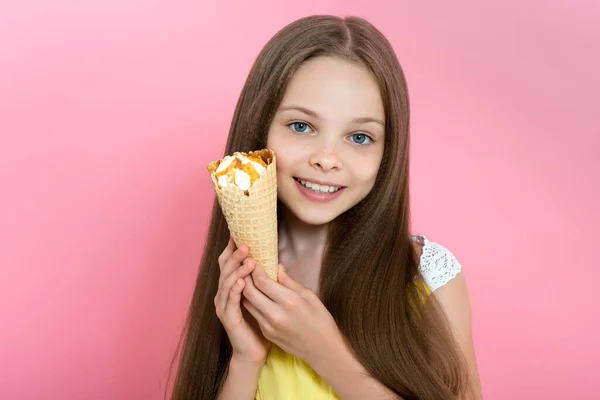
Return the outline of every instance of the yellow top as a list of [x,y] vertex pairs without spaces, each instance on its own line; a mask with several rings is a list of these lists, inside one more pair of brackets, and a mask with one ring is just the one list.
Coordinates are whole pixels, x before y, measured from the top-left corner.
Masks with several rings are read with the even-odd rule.
[[[273,344],[260,374],[255,400],[278,400],[282,399],[289,400],[338,400],[340,399],[330,386],[303,360],[289,354],[277,346]],[[431,291],[425,282],[423,282],[424,301],[431,292]]]
[[[327,383],[304,361],[287,353],[277,346],[272,345],[265,364],[262,369],[259,379],[255,400],[337,400],[340,398]],[[412,235],[413,239],[423,245],[422,252],[420,258],[419,269],[424,279],[416,282],[421,288],[423,303],[436,290],[447,283],[461,272],[462,267],[454,255],[445,247],[429,240],[424,235]]]

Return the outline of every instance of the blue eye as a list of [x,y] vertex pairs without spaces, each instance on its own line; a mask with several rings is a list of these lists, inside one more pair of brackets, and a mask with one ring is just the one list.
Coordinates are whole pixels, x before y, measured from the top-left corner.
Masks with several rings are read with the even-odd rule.
[[357,144],[366,144],[372,142],[372,139],[368,136],[364,134],[362,134],[358,133],[360,134],[355,134],[350,137],[355,139],[352,141]]
[[292,130],[298,133],[306,133],[310,131],[310,128],[308,124],[304,122],[295,122],[288,125],[289,126],[293,129]]

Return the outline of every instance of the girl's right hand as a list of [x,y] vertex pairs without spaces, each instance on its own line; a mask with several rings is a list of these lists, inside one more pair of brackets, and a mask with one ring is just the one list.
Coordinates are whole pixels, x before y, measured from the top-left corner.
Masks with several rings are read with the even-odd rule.
[[253,271],[256,265],[255,261],[246,259],[248,252],[248,248],[245,244],[237,248],[234,242],[230,237],[228,245],[218,258],[220,273],[218,292],[214,300],[217,315],[224,327],[227,333],[232,346],[232,358],[242,363],[256,364],[262,366],[266,360],[269,347],[269,342],[264,337],[253,317],[241,307],[241,298],[245,283],[244,279]]

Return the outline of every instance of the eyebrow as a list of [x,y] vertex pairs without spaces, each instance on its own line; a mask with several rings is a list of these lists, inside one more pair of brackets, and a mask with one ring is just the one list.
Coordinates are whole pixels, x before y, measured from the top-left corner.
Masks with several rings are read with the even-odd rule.
[[[313,118],[317,119],[321,119],[321,116],[316,112],[305,107],[297,105],[291,105],[287,106],[284,106],[279,109],[279,111],[283,111],[294,110],[299,111]],[[381,119],[370,117],[361,117],[352,119],[352,123],[355,123],[359,124],[372,122],[377,123],[385,127],[385,123]]]

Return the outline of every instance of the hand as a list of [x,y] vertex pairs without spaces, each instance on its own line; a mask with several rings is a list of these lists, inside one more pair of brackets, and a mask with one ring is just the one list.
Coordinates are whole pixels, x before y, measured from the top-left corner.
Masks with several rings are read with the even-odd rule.
[[278,277],[279,283],[269,278],[263,268],[255,268],[253,273],[245,278],[246,285],[243,292],[245,298],[242,304],[256,320],[264,336],[288,353],[298,357],[310,364],[329,351],[344,345],[343,337],[332,316],[315,293],[295,280],[285,272],[284,268],[280,264]]
[[248,252],[248,246],[242,245],[237,250],[234,241],[230,238],[228,245],[218,259],[220,269],[219,288],[214,300],[217,315],[227,333],[232,346],[232,358],[240,362],[262,366],[266,360],[269,344],[262,334],[254,318],[240,307],[241,294],[246,284],[244,280],[254,270],[256,263],[246,259]]

